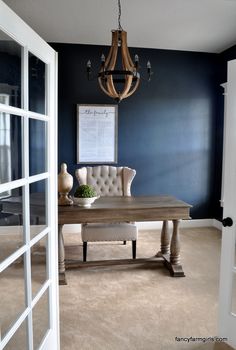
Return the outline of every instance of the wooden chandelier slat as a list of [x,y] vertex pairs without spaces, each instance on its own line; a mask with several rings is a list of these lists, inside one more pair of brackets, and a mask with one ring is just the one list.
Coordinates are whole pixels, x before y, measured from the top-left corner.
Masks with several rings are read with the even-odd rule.
[[[132,72],[134,68],[134,63],[133,65],[132,59],[130,64],[128,49],[127,44],[127,33],[124,31],[122,31],[121,36],[121,50],[123,66],[123,69]],[[126,75],[125,78],[125,83],[124,88],[121,94],[120,95],[120,100],[124,99],[127,95],[129,92],[132,85],[133,77],[132,75]]]
[[[137,68],[134,64],[132,60],[128,49],[127,42],[127,32],[122,30],[112,30],[112,40],[111,47],[109,51],[108,55],[104,63],[102,63],[99,73],[98,79],[99,85],[103,92],[107,95],[119,101],[128,97],[132,95],[137,89],[139,85],[140,81],[140,77],[137,73]],[[120,74],[124,76],[124,84],[121,91],[118,91],[114,83],[114,78],[115,74]],[[122,66],[122,70],[116,69],[117,59],[119,49],[121,50]],[[116,83],[122,82],[122,79],[115,79]]]
[[114,31],[113,33],[112,31],[112,39],[111,56],[108,65],[104,68],[107,70],[114,70],[116,64],[118,49],[118,31]]
[[126,97],[129,92],[132,85],[133,78],[134,77],[130,75],[126,75],[125,79],[125,83],[124,88],[121,94],[120,95],[120,100],[125,99],[123,98],[127,98]]
[[[112,31],[112,40],[111,55],[110,60],[106,69],[107,70],[114,70],[115,68],[116,63],[117,59],[118,50],[119,36],[119,32],[117,31]],[[110,96],[114,98],[118,98],[119,96],[114,85],[112,75],[108,75],[110,76],[107,76],[106,83],[107,90]]]
[[106,85],[107,87],[108,92],[109,92],[111,97],[116,98],[120,97],[119,96],[119,94],[117,92],[113,82],[113,78],[112,75],[109,75],[107,79]]
[[133,88],[134,89],[130,89],[132,90],[126,95],[126,98],[132,95],[137,89],[140,83],[140,79],[141,78],[137,79],[135,84]]
[[112,94],[110,94],[103,85],[103,81],[101,77],[98,78],[99,85],[103,92],[110,97],[114,97],[110,95]]
[[130,61],[129,59],[129,54],[127,44],[127,33],[124,31],[122,31],[121,36],[121,42],[122,40],[121,47],[122,59],[124,66],[122,67],[126,70],[133,71],[134,65],[130,57]]

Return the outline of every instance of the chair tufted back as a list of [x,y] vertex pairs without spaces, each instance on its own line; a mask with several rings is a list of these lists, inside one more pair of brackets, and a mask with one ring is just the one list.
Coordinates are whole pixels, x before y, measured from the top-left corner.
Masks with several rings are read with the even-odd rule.
[[94,188],[98,195],[103,196],[131,196],[131,184],[133,179],[136,174],[136,171],[127,167],[118,167],[102,165],[103,166],[88,167],[84,167],[76,170],[75,174],[78,181],[80,185],[86,184],[90,185]]

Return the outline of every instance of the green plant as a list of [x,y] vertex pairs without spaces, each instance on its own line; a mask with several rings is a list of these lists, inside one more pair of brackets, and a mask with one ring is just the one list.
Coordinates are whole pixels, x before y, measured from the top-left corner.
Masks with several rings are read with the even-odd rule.
[[94,190],[92,186],[88,185],[80,185],[76,190],[74,196],[75,197],[83,198],[87,198],[96,197],[97,195],[96,191]]

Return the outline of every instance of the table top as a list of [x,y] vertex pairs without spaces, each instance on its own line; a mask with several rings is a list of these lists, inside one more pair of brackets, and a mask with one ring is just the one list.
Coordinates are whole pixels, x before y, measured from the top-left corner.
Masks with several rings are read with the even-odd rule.
[[89,208],[81,207],[76,205],[68,206],[59,206],[58,213],[59,214],[58,218],[59,224],[80,223],[104,222],[125,221],[155,221],[169,219],[167,220],[182,219],[189,219],[189,212],[191,205],[175,198],[171,196],[138,196],[136,197],[133,196],[129,197],[101,197],[94,202]]

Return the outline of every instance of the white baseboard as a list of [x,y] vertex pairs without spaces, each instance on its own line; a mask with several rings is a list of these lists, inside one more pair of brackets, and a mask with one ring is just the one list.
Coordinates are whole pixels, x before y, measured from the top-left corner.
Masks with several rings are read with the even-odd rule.
[[218,228],[216,229],[222,230],[222,224],[219,220],[213,219],[212,218],[213,223],[213,227]]
[[[197,219],[195,220],[181,220],[180,227],[186,228],[203,227],[215,227],[220,230],[222,229],[222,223],[215,219]],[[154,221],[150,222],[149,221],[145,222],[136,222],[137,225],[139,230],[148,230],[161,229],[162,225],[162,221]],[[77,233],[81,232],[81,225],[77,224],[75,225],[64,225],[63,229],[63,233]],[[170,227],[172,226],[172,222],[170,222]]]

